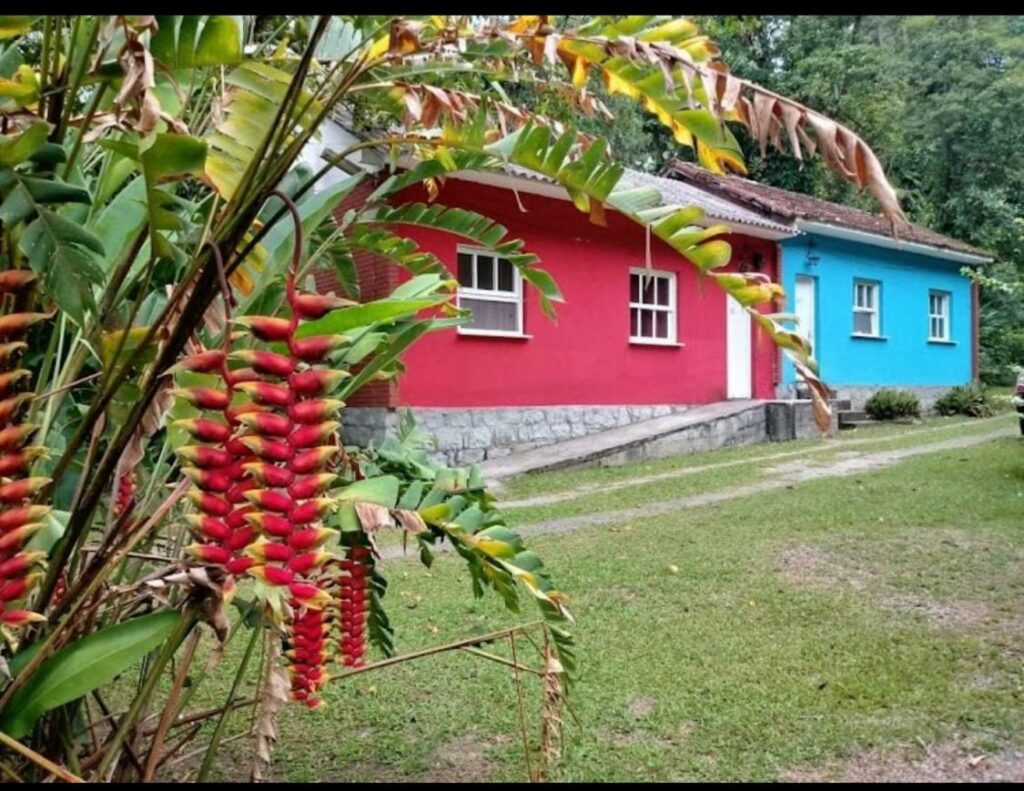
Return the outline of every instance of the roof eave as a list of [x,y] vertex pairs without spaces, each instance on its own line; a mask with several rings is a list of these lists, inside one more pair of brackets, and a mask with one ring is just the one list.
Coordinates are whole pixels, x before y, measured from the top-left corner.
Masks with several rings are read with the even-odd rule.
[[993,257],[968,253],[918,242],[893,238],[889,236],[811,220],[797,219],[795,223],[796,227],[803,231],[845,240],[864,243],[886,248],[925,255],[966,264],[985,264],[994,261]]

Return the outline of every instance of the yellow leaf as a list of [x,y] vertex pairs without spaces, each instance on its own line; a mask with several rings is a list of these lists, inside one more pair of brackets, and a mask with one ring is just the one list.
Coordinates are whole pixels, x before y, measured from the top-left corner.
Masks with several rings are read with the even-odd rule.
[[375,40],[367,52],[367,58],[368,62],[372,62],[381,57],[388,52],[390,38],[389,34],[383,34]]
[[581,57],[576,57],[573,67],[572,82],[574,88],[578,89],[584,86],[586,82],[588,70],[588,65],[586,60]]

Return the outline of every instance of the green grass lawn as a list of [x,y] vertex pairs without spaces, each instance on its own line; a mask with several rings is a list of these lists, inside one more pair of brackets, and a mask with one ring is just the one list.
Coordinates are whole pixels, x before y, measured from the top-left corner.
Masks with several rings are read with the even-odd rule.
[[[1021,660],[1024,654],[1024,445],[1014,436],[976,447],[932,453],[865,475],[821,480],[634,523],[537,538],[532,541],[571,598],[581,668],[569,700],[581,724],[567,723],[565,754],[550,776],[557,780],[777,780],[794,771],[841,762],[870,751],[941,742],[961,733],[987,752],[1024,744]],[[288,706],[281,716],[273,776],[281,780],[524,780],[515,691],[509,669],[464,653],[447,653],[329,683],[323,710]],[[533,619],[532,610],[510,615],[495,597],[474,600],[460,558],[442,554],[429,572],[410,559],[388,562],[390,612],[402,653]],[[791,444],[719,452],[643,465],[542,475],[514,483],[515,496],[564,490],[590,481],[750,457],[751,465],[723,469],[709,479],[690,475],[686,484],[756,471],[759,455],[801,447]],[[877,429],[879,445],[933,441],[1004,424],[953,426],[948,430],[919,435],[925,426]],[[248,773],[248,746],[243,742],[224,747],[215,776],[242,780]],[[535,746],[540,689],[528,678],[526,706],[532,742]],[[195,706],[214,700],[230,681],[220,673],[196,695]],[[244,730],[249,718],[237,715],[228,733]],[[241,653],[244,631],[227,653]]]

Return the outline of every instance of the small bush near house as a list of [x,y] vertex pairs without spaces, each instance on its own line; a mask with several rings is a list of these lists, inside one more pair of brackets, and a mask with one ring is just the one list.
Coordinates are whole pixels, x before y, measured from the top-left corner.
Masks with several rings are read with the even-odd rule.
[[865,413],[874,420],[890,420],[902,418],[919,417],[921,409],[919,399],[912,393],[902,390],[882,389],[873,394],[867,401],[865,405]]
[[936,411],[941,415],[964,415],[972,417],[988,417],[994,415],[994,407],[986,390],[976,382],[968,385],[953,387],[939,398],[935,404]]

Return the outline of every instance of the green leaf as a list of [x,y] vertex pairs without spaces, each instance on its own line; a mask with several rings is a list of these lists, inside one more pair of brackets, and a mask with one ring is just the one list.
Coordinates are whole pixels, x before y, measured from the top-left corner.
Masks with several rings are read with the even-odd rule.
[[207,143],[200,138],[179,134],[157,134],[152,145],[142,152],[141,159],[146,176],[152,184],[172,176],[179,176],[187,174],[201,175],[205,164],[207,149]]
[[30,30],[33,23],[39,17],[35,16],[12,16],[2,15],[0,18],[0,40],[8,39],[14,37],[22,35]]
[[332,311],[319,319],[302,324],[295,334],[300,338],[322,335],[342,334],[354,328],[413,316],[419,311],[447,302],[450,297],[445,295],[428,299],[402,300],[385,299]]
[[230,65],[242,61],[242,18],[235,16],[157,16],[158,29],[152,40],[151,49],[153,57],[172,70],[207,66]]
[[170,611],[156,613],[117,624],[84,637],[65,647],[46,660],[14,695],[0,716],[0,729],[17,740],[28,734],[40,716],[56,707],[77,699],[111,681],[167,639],[181,619],[181,613]]
[[[0,136],[0,167],[13,167],[29,159],[46,141],[49,131],[48,124],[43,121],[38,121],[20,134]],[[0,30],[2,30],[2,21],[0,21]]]
[[41,530],[34,535],[27,544],[27,549],[44,551],[48,553],[53,546],[64,533],[70,516],[70,511],[51,510],[47,515]]
[[398,498],[399,482],[395,476],[382,476],[354,482],[336,493],[335,497],[338,502],[364,501],[389,507],[394,507]]

